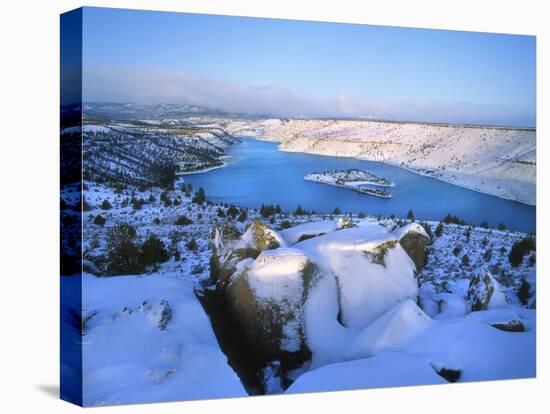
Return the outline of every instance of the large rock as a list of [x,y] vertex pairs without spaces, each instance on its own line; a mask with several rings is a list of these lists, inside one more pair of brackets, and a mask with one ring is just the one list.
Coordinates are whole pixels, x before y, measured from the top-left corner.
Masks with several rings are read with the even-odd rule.
[[309,285],[320,271],[300,250],[289,248],[278,248],[273,250],[265,250],[254,260],[250,258],[242,262],[226,287],[225,292],[229,310],[241,328],[241,332],[251,349],[267,359],[302,362],[311,357],[306,344],[304,321],[304,303]]
[[501,291],[499,283],[494,279],[490,273],[486,273],[484,274],[478,274],[473,276],[468,287],[467,297],[473,311],[479,311],[499,307],[506,304],[506,295]]
[[418,285],[414,276],[415,264],[399,244],[396,236],[378,224],[368,223],[355,228],[344,229],[298,243],[294,247],[302,250],[320,266],[326,274],[333,275],[337,282],[337,289],[339,308],[339,320],[345,327],[361,329],[403,300],[408,299],[416,300],[418,292]]
[[431,239],[422,226],[417,223],[411,223],[399,229],[395,233],[400,244],[415,263],[417,270],[424,266],[426,259],[426,254],[427,246],[431,243]]
[[210,271],[211,281],[217,283],[223,287],[227,282],[229,278],[234,272],[238,262],[246,258],[234,251],[234,247],[239,241],[242,234],[232,223],[225,223],[213,228],[211,238],[212,255],[210,261]]
[[250,258],[255,259],[263,250],[274,249],[283,246],[287,244],[279,234],[258,220],[254,220],[247,228],[243,234],[232,223],[225,223],[214,228],[212,232],[212,255],[210,263],[211,267],[211,278],[213,282],[219,283],[222,287],[226,285],[231,275],[236,271],[238,263],[245,259]]
[[[228,313],[239,328],[239,332],[251,353],[255,352],[265,361],[280,360],[284,371],[300,366],[313,355],[312,366],[320,366],[342,354],[352,336],[401,302],[410,299],[415,303],[419,288],[415,277],[415,264],[399,243],[396,235],[375,223],[367,223],[357,227],[342,229],[299,242],[289,248],[279,234],[258,221],[251,224],[242,235],[232,230],[221,228],[213,230],[213,270]],[[297,229],[291,238],[286,232],[287,240],[297,241],[304,229]]]

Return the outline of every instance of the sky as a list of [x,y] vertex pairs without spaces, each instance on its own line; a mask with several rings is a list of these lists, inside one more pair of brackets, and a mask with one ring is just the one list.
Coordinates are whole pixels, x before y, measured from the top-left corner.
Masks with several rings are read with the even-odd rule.
[[358,117],[393,120],[534,126],[536,121],[536,42],[534,36],[526,36],[297,21],[113,9],[85,8],[83,15],[83,100],[147,104],[170,103],[190,104],[231,112],[280,117]]

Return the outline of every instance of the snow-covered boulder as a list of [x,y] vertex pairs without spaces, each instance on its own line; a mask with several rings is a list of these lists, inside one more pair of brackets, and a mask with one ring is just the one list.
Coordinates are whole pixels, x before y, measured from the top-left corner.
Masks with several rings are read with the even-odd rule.
[[392,309],[384,314],[369,325],[355,337],[345,355],[345,359],[358,359],[373,355],[385,350],[392,349],[405,343],[411,338],[421,333],[431,326],[433,322],[431,318],[422,311],[411,298],[401,302]]
[[286,243],[279,233],[269,227],[259,220],[254,220],[247,228],[241,238],[241,242],[245,245],[241,247],[255,251],[259,255],[261,251],[282,247],[286,247]]
[[300,224],[290,228],[281,231],[281,235],[288,244],[291,245],[305,240],[332,232],[341,228],[338,220],[320,220],[322,221],[317,221]]
[[339,310],[339,319],[345,327],[361,329],[400,302],[408,298],[416,300],[418,289],[417,281],[414,276],[415,264],[399,244],[396,236],[377,224],[368,223],[359,227],[341,230],[298,243],[294,247],[303,250],[326,273],[334,276],[337,282]]
[[426,256],[426,248],[431,242],[431,238],[420,224],[413,222],[397,230],[395,234],[400,244],[414,262],[418,270],[425,264]]
[[281,235],[286,242],[290,245],[312,238],[326,234],[338,230],[355,227],[356,226],[352,221],[352,220],[346,217],[342,217],[337,220],[323,220],[304,223],[281,231]]
[[242,234],[233,224],[225,223],[214,228],[212,234],[212,245],[211,274],[213,281],[219,282],[223,287],[228,281],[230,276],[236,271],[236,267],[239,262],[245,259],[250,258],[255,259],[263,250],[274,249],[280,247],[285,247],[286,243],[279,233],[271,229],[259,220],[254,220]]
[[290,248],[278,248],[264,251],[254,260],[248,259],[242,262],[225,289],[229,310],[241,328],[241,332],[252,350],[269,359],[295,359],[303,361],[309,358],[310,354],[306,346],[303,307],[309,285],[319,274],[319,270],[302,251]]
[[240,240],[242,233],[231,223],[224,223],[221,225],[217,226],[212,229],[211,241],[212,254],[210,262],[211,281],[219,283],[223,286],[234,272],[236,268],[237,263],[246,258],[246,252],[235,252],[235,246]]
[[468,289],[467,297],[470,303],[472,311],[477,311],[506,306],[507,303],[505,294],[501,289],[500,284],[493,278],[491,274],[487,272],[488,273],[474,275],[471,280]]

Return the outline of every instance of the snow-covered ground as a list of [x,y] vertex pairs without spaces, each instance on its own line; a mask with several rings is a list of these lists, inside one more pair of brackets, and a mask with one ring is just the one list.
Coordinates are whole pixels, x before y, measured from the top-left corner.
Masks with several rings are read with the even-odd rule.
[[[528,254],[521,265],[514,269],[507,260],[511,245],[526,235],[520,233],[446,224],[429,248],[427,264],[415,275],[415,266],[402,248],[391,248],[384,255],[382,266],[368,252],[376,245],[394,245],[403,235],[398,220],[324,215],[298,216],[282,212],[264,220],[273,230],[272,235],[282,248],[263,252],[257,263],[247,262],[258,291],[268,292],[271,299],[294,291],[296,272],[287,272],[289,259],[299,269],[309,258],[337,278],[342,296],[338,299],[334,278],[323,278],[309,293],[304,319],[312,360],[301,369],[288,374],[295,381],[286,392],[293,392],[441,383],[445,381],[437,372],[444,368],[461,372],[459,381],[528,377],[535,375],[535,312],[534,295],[524,307],[517,298],[523,279],[535,290],[534,253]],[[243,248],[251,235],[244,231],[247,224],[260,217],[259,210],[237,208],[237,212],[247,212],[243,221],[228,218],[229,206],[192,202],[196,189],[183,188],[170,191],[153,188],[140,191],[132,187],[122,190],[86,181],[84,195],[88,208],[83,214],[84,240],[83,314],[84,390],[85,404],[90,405],[234,396],[245,395],[245,389],[217,343],[207,316],[193,292],[210,288],[211,227],[232,220],[243,233]],[[169,251],[170,259],[144,274],[104,277],[108,234],[119,223],[128,223],[136,229],[137,239],[143,241],[151,234],[157,235]],[[502,300],[488,310],[472,312],[468,300],[468,288],[472,275],[487,272],[492,274]],[[66,206],[63,215],[75,215],[78,191],[62,192]],[[490,325],[520,320],[526,332],[505,332]],[[283,392],[271,373],[267,391]],[[288,350],[296,349],[292,326],[288,330]],[[180,215],[185,215],[191,223],[175,224]],[[433,234],[439,223],[426,223]],[[63,277],[64,283],[71,283],[72,277]],[[136,209],[134,199],[143,200]],[[98,225],[98,215],[106,220]],[[106,199],[111,208],[104,208]]]
[[84,404],[89,406],[166,401],[245,396],[246,392],[236,373],[228,366],[226,357],[220,350],[208,318],[193,291],[193,283],[180,273],[161,272],[142,276],[121,276],[109,278],[99,278],[89,274],[83,274],[83,316],[85,321],[83,342]]
[[[390,318],[389,326],[375,321],[360,339],[365,341],[360,348],[372,350],[370,352],[350,353],[347,359],[302,374],[288,389],[286,393],[326,391],[447,383],[437,372],[445,369],[461,372],[458,381],[480,381],[534,377],[536,373],[536,328],[535,311],[522,308],[505,308],[500,310],[474,312],[465,317],[434,322],[424,314],[416,319],[405,313],[396,321]],[[518,317],[527,325],[527,332],[515,333],[502,331],[492,327],[491,323]],[[402,328],[406,329],[407,335],[403,335]],[[409,302],[411,309],[415,303]]]

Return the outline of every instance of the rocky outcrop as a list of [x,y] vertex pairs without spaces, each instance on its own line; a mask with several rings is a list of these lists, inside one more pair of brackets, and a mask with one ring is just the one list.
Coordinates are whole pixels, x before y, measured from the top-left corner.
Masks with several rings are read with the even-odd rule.
[[522,321],[520,320],[511,320],[504,322],[500,322],[491,324],[491,326],[495,327],[497,329],[508,332],[523,332],[526,330],[524,325]]
[[139,311],[144,314],[151,323],[156,326],[161,330],[165,330],[168,324],[172,319],[172,310],[167,300],[162,300],[156,303],[152,303],[145,299],[138,308]]
[[256,358],[267,362],[276,360],[280,361],[284,372],[298,367],[311,358],[312,351],[324,355],[334,352],[327,337],[327,331],[342,338],[335,341],[345,341],[349,334],[348,329],[362,329],[400,302],[409,299],[414,303],[418,293],[418,286],[414,275],[415,265],[396,237],[382,226],[372,223],[350,228],[341,228],[340,224],[323,223],[330,233],[286,246],[312,230],[318,231],[320,227],[308,226],[283,233],[287,242],[276,232],[259,221],[254,221],[242,234],[234,228],[220,227],[213,231],[213,244],[212,271],[218,294],[223,298],[226,311],[248,350]]
[[255,259],[264,250],[272,249],[286,245],[281,236],[276,232],[268,227],[259,220],[254,220],[246,229],[243,234],[238,230],[236,226],[231,223],[225,223],[214,228],[212,232],[212,249],[213,253],[210,262],[212,282],[219,283],[223,288],[228,282],[230,277],[237,269],[237,264],[243,260],[248,258]]
[[247,257],[237,254],[232,247],[239,241],[242,234],[232,223],[224,223],[213,228],[211,236],[212,240],[211,244],[212,252],[210,263],[211,282],[224,286],[227,282],[229,278],[234,272],[236,268],[236,264],[240,261]]
[[494,284],[491,275],[487,273],[483,275],[477,275],[473,276],[470,282],[467,295],[470,303],[472,311],[478,311],[487,309],[491,298],[494,292]]
[[257,257],[262,251],[286,246],[286,244],[281,236],[275,231],[270,228],[259,220],[254,220],[247,228],[241,239],[246,244],[245,248],[252,250],[254,255]]
[[378,264],[386,267],[385,261],[384,259],[388,249],[392,249],[395,248],[398,242],[395,240],[390,240],[379,244],[369,249],[364,251],[365,255],[369,258],[372,263]]
[[443,367],[437,370],[436,371],[439,375],[450,383],[452,383],[456,382],[460,379],[461,375],[461,370],[448,368]]
[[418,270],[424,266],[426,261],[426,254],[427,246],[431,243],[431,239],[422,226],[417,223],[411,223],[399,229],[395,232],[400,244],[414,262]]
[[471,306],[471,311],[479,311],[497,307],[506,304],[506,296],[500,289],[500,284],[494,279],[490,273],[486,273],[484,274],[474,275],[470,282],[467,294],[467,298]]
[[240,326],[242,334],[252,350],[269,359],[278,359],[287,363],[292,360],[303,362],[311,356],[306,344],[304,321],[304,302],[309,283],[319,272],[318,268],[299,250],[287,248],[280,248],[263,251],[255,260],[247,259],[239,266],[239,270],[233,275],[225,290],[229,310]]

